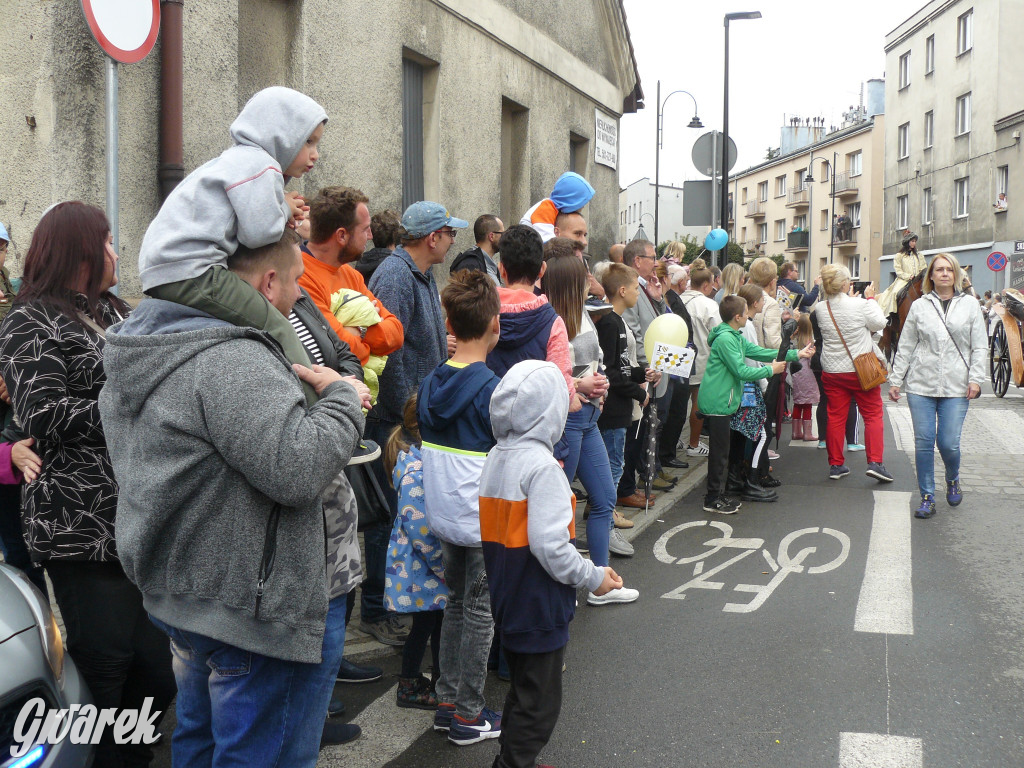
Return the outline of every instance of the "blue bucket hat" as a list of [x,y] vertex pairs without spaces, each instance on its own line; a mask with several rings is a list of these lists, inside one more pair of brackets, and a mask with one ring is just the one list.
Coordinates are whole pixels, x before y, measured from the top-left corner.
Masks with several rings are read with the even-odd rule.
[[410,238],[415,239],[423,237],[444,227],[449,226],[456,229],[467,228],[469,225],[467,221],[450,216],[445,207],[436,202],[426,201],[419,201],[409,206],[403,214],[401,223]]
[[10,242],[9,234],[7,230],[1,222],[0,224],[0,240],[7,241],[5,242]]

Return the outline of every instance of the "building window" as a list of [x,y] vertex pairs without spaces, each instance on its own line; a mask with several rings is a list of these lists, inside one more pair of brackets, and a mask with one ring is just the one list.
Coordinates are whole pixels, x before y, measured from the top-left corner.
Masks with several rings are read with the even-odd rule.
[[996,191],[997,199],[1000,194],[1008,194],[1008,185],[1009,165],[998,166],[996,170]]
[[853,255],[845,257],[845,265],[849,271],[852,279],[858,279],[860,276],[859,268],[860,264],[860,259],[859,255]]
[[806,278],[806,268],[805,270],[806,262],[803,258],[795,262],[795,266],[797,267],[797,281],[803,282]]
[[896,227],[899,231],[908,227],[908,195],[897,196],[897,216]]
[[911,54],[908,50],[908,52],[899,57],[898,68],[898,76],[899,88],[902,89],[906,87],[910,84],[910,60]]
[[746,205],[748,201],[748,191],[747,187],[743,187],[741,191],[741,205]]
[[802,191],[806,188],[805,178],[807,174],[807,169],[801,169],[796,172],[796,187],[797,191]]
[[782,175],[775,178],[775,197],[781,197],[786,195],[786,175]]
[[898,159],[905,159],[909,156],[910,148],[910,123],[904,123],[898,127]]
[[928,75],[934,72],[935,66],[935,42],[934,35],[930,35],[925,42],[925,74]]
[[954,218],[962,218],[968,216],[969,195],[969,177],[954,180],[954,210],[953,214]]
[[424,69],[423,64],[405,57],[403,64],[402,96],[403,100],[403,207],[407,207],[414,202],[424,199],[424,152],[423,129]]
[[853,228],[859,228],[861,224],[861,203],[859,202],[848,204],[846,209],[847,215],[851,222]]
[[741,242],[746,242],[747,236],[747,228],[742,226],[741,231],[741,236],[740,238]]
[[775,241],[781,241],[786,239],[786,223],[785,219],[775,220]]
[[825,231],[829,229],[830,220],[829,209],[822,209],[820,219],[820,230]]
[[767,223],[763,223],[759,225],[759,242],[763,244],[763,243],[767,243],[768,233],[768,227]]
[[766,202],[768,198],[768,181],[763,181],[758,184],[758,198],[760,202]]
[[958,17],[957,22],[957,54],[958,56],[972,49],[973,41],[973,8]]
[[586,177],[588,174],[587,164],[589,156],[589,140],[570,131],[569,158],[569,170]]
[[530,111],[527,107],[503,96],[501,102],[501,164],[500,187],[500,215],[503,220],[507,217],[516,222],[522,214],[517,212],[530,207],[530,202],[529,127]]
[[807,214],[802,214],[802,215],[794,217],[794,223],[795,231],[808,231],[807,220]]
[[862,171],[862,151],[858,151],[847,155],[848,159],[849,175],[852,177],[861,175]]
[[925,149],[931,148],[933,146],[934,136],[934,115],[933,111],[927,111],[924,116],[924,141],[923,145]]
[[922,224],[931,224],[933,217],[933,206],[932,191],[930,187],[923,189],[922,198]]
[[822,165],[823,171],[821,181],[824,182],[829,182],[832,170],[830,162],[826,161]]
[[956,118],[955,135],[958,136],[968,133],[971,129],[971,93],[967,93],[957,98],[956,103]]

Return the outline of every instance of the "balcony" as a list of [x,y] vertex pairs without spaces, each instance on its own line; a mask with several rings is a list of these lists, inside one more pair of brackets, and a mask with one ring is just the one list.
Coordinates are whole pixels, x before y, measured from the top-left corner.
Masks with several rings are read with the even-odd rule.
[[763,251],[763,246],[757,239],[752,238],[743,241],[742,245],[745,255],[760,255]]
[[855,246],[857,243],[857,229],[850,229],[852,230],[841,232],[837,231],[829,244],[832,247],[842,248],[844,247]]
[[765,205],[764,201],[749,201],[747,204],[747,208],[746,217],[756,219],[765,217]]
[[796,231],[787,234],[787,243],[786,252],[807,252],[809,245],[809,231]]
[[834,197],[841,198],[854,197],[859,193],[858,182],[860,175],[852,176],[847,172],[835,174],[834,193]]
[[786,207],[795,209],[804,208],[809,205],[809,192],[806,186],[802,188],[790,190],[787,197]]

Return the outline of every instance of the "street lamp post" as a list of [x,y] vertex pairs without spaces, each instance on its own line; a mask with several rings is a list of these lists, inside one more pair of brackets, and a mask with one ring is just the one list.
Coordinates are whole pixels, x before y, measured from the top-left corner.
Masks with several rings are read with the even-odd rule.
[[697,114],[698,110],[695,97],[686,90],[676,90],[666,96],[663,103],[660,97],[660,79],[657,83],[656,100],[657,107],[656,124],[656,158],[655,181],[654,240],[655,248],[658,244],[659,224],[660,157],[660,149],[662,145],[663,116],[664,108],[670,98],[677,93],[685,93],[693,99],[695,108],[693,117],[687,127],[692,128],[702,128],[703,126]]
[[[830,233],[829,264],[834,262],[834,250],[836,233],[834,229],[835,223],[835,177],[838,154],[833,152],[833,161],[830,165],[826,157],[817,158],[829,166],[830,174],[831,220],[829,228]],[[813,164],[815,159],[812,152],[807,174],[804,179],[805,184],[813,183]],[[808,233],[808,253],[811,253],[810,245],[811,229],[809,220]],[[813,209],[809,198],[809,213],[813,217]],[[813,190],[809,190],[811,198]]]
[[[762,18],[759,11],[753,12],[739,12],[725,14],[724,19],[725,36],[724,41],[724,75],[723,138],[721,150],[721,162],[722,180],[720,190],[720,206],[721,228],[728,232],[728,178],[729,112],[729,34],[730,20],[755,19]],[[724,268],[727,261],[727,247],[722,249],[719,256],[719,268]]]

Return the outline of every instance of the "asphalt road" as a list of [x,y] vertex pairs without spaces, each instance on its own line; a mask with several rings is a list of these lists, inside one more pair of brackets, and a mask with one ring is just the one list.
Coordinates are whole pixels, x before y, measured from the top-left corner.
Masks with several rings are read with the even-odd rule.
[[[784,482],[778,504],[744,504],[737,516],[712,518],[700,510],[702,485],[635,537],[636,557],[613,563],[642,596],[634,605],[590,608],[581,600],[568,649],[561,718],[541,761],[561,767],[615,768],[633,766],[920,768],[1024,766],[1024,607],[1021,603],[1024,538],[1017,523],[1024,492],[1024,398],[1013,392],[1003,401],[987,396],[972,404],[964,434],[964,504],[953,511],[940,496],[937,516],[925,522],[911,518],[917,495],[905,402],[886,409],[886,464],[897,480],[884,486],[864,476],[864,453],[847,456],[853,474],[840,481],[828,481],[825,450],[784,444],[775,471]],[[381,683],[336,686],[352,720],[365,729],[358,742],[322,750],[320,766],[414,768],[489,766],[498,748],[494,741],[459,749],[431,730],[432,713],[395,708],[394,687],[400,657],[393,651],[372,659],[387,670]],[[507,687],[491,675],[487,690],[489,706],[500,708]]]

